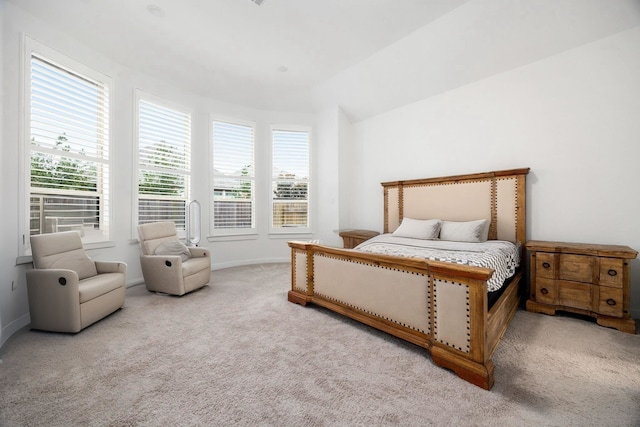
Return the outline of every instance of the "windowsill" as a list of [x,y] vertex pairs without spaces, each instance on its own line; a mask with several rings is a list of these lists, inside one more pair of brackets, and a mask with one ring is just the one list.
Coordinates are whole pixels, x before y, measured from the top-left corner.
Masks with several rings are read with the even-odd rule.
[[104,241],[102,242],[84,243],[83,246],[85,250],[101,249],[114,247],[116,246],[116,242],[112,241]]
[[[239,234],[221,235],[207,236],[207,241],[210,242],[245,241],[252,240],[258,240],[260,236],[258,233],[252,233],[250,234]],[[272,232],[268,234],[268,239],[297,240],[307,240],[313,237],[313,233],[306,231],[297,233],[291,232]]]
[[237,234],[221,235],[207,236],[207,240],[210,242],[217,242],[236,241],[257,240],[260,236],[256,233],[252,233],[250,234]]
[[31,255],[23,255],[25,256],[21,256],[17,257],[16,261],[16,265],[32,264],[33,260]]
[[268,235],[270,239],[275,239],[292,240],[290,239],[299,240],[307,240],[313,237],[313,233],[309,232],[292,233],[290,232],[272,232]]

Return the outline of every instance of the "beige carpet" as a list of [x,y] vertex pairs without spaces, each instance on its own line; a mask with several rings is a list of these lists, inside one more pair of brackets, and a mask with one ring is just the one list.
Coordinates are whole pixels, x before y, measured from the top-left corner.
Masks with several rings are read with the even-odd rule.
[[211,286],[181,298],[154,295],[141,286],[129,288],[124,309],[76,335],[25,331],[8,342],[0,355],[0,425],[7,426],[308,426],[640,426],[640,337],[600,327],[591,322],[566,316],[553,317],[519,311],[494,355],[496,382],[492,391],[485,391],[434,365],[426,351],[319,308],[300,307],[285,300],[291,274],[286,263],[233,268],[214,272]]

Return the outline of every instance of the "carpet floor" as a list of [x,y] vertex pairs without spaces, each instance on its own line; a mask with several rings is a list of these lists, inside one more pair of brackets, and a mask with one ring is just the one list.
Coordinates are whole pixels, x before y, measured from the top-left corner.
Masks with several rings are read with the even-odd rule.
[[494,426],[640,426],[640,337],[597,326],[593,321],[561,315],[551,317],[519,310],[493,356],[497,381],[491,391],[485,391],[432,364],[428,351],[318,307],[303,307],[287,302],[290,279],[289,264],[263,264],[213,271],[211,285],[181,298],[153,294],[140,285],[128,289],[124,308],[75,335],[30,331],[20,332],[3,347],[0,366],[0,426]]

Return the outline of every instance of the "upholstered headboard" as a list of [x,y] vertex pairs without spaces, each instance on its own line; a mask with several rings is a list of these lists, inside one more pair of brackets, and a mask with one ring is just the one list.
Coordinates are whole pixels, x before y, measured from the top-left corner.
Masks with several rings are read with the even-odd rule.
[[530,169],[528,168],[444,177],[388,182],[382,183],[384,190],[384,233],[393,232],[400,224],[404,217],[419,219],[439,219],[453,221],[469,221],[488,218],[491,222],[488,239],[525,243],[525,178]]

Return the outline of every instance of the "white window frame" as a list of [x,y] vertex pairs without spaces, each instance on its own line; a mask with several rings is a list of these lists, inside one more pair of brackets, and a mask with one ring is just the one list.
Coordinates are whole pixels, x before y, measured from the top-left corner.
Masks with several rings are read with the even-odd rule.
[[[185,198],[185,208],[191,200],[193,172],[193,154],[191,150],[193,146],[193,111],[189,108],[183,105],[149,93],[140,89],[136,89],[134,103],[134,139],[133,160],[132,170],[134,171],[132,184],[133,192],[132,211],[133,217],[132,222],[134,226],[132,231],[134,240],[138,238],[137,233],[137,227],[139,223],[139,185],[140,171],[139,162],[140,116],[140,100],[180,112],[189,116],[190,121],[189,138],[189,155],[187,159],[189,163],[189,167],[188,174],[184,175],[186,179]],[[179,238],[186,238],[186,230],[182,228],[177,228]],[[186,211],[185,213],[185,222],[186,220]]]
[[[30,218],[31,158],[31,64],[32,56],[36,56],[44,60],[78,75],[98,82],[105,87],[105,91],[109,95],[107,119],[108,123],[105,129],[108,134],[105,146],[112,152],[112,120],[113,110],[112,106],[113,92],[112,78],[104,73],[50,47],[25,34],[22,40],[21,59],[20,64],[22,77],[20,83],[22,110],[19,129],[21,145],[20,149],[21,157],[19,164],[19,173],[21,177],[18,184],[19,196],[18,208],[19,212],[19,227],[22,232],[22,238],[19,244],[19,254],[30,256]],[[100,214],[100,224],[101,238],[95,235],[88,236],[82,240],[85,248],[96,248],[114,246],[110,240],[111,230],[111,221],[112,192],[105,190],[103,197],[106,202],[106,207],[101,207]],[[109,155],[104,165],[107,169],[107,175],[113,170],[113,156]]]
[[[313,228],[313,169],[312,171],[313,135],[312,128],[307,126],[291,125],[278,125],[274,124],[270,126],[269,139],[270,154],[269,185],[269,234],[273,236],[302,235],[311,235]],[[306,132],[308,136],[308,145],[307,149],[308,161],[307,202],[307,227],[274,227],[274,213],[273,183],[278,180],[273,177],[273,170],[275,166],[273,160],[274,131]]]
[[[258,219],[257,215],[258,209],[258,199],[257,195],[258,191],[256,167],[256,122],[254,121],[232,118],[226,116],[214,115],[210,115],[209,120],[210,150],[211,154],[209,158],[210,178],[210,223],[209,225],[211,237],[216,238],[216,237],[251,236],[256,236],[258,233]],[[252,150],[254,174],[250,179],[253,181],[252,208],[252,228],[238,228],[216,229],[214,225],[215,219],[214,211],[215,195],[213,194],[214,186],[214,182],[217,177],[214,170],[215,149],[214,132],[214,122],[221,122],[233,125],[243,126],[252,128],[253,133]]]

